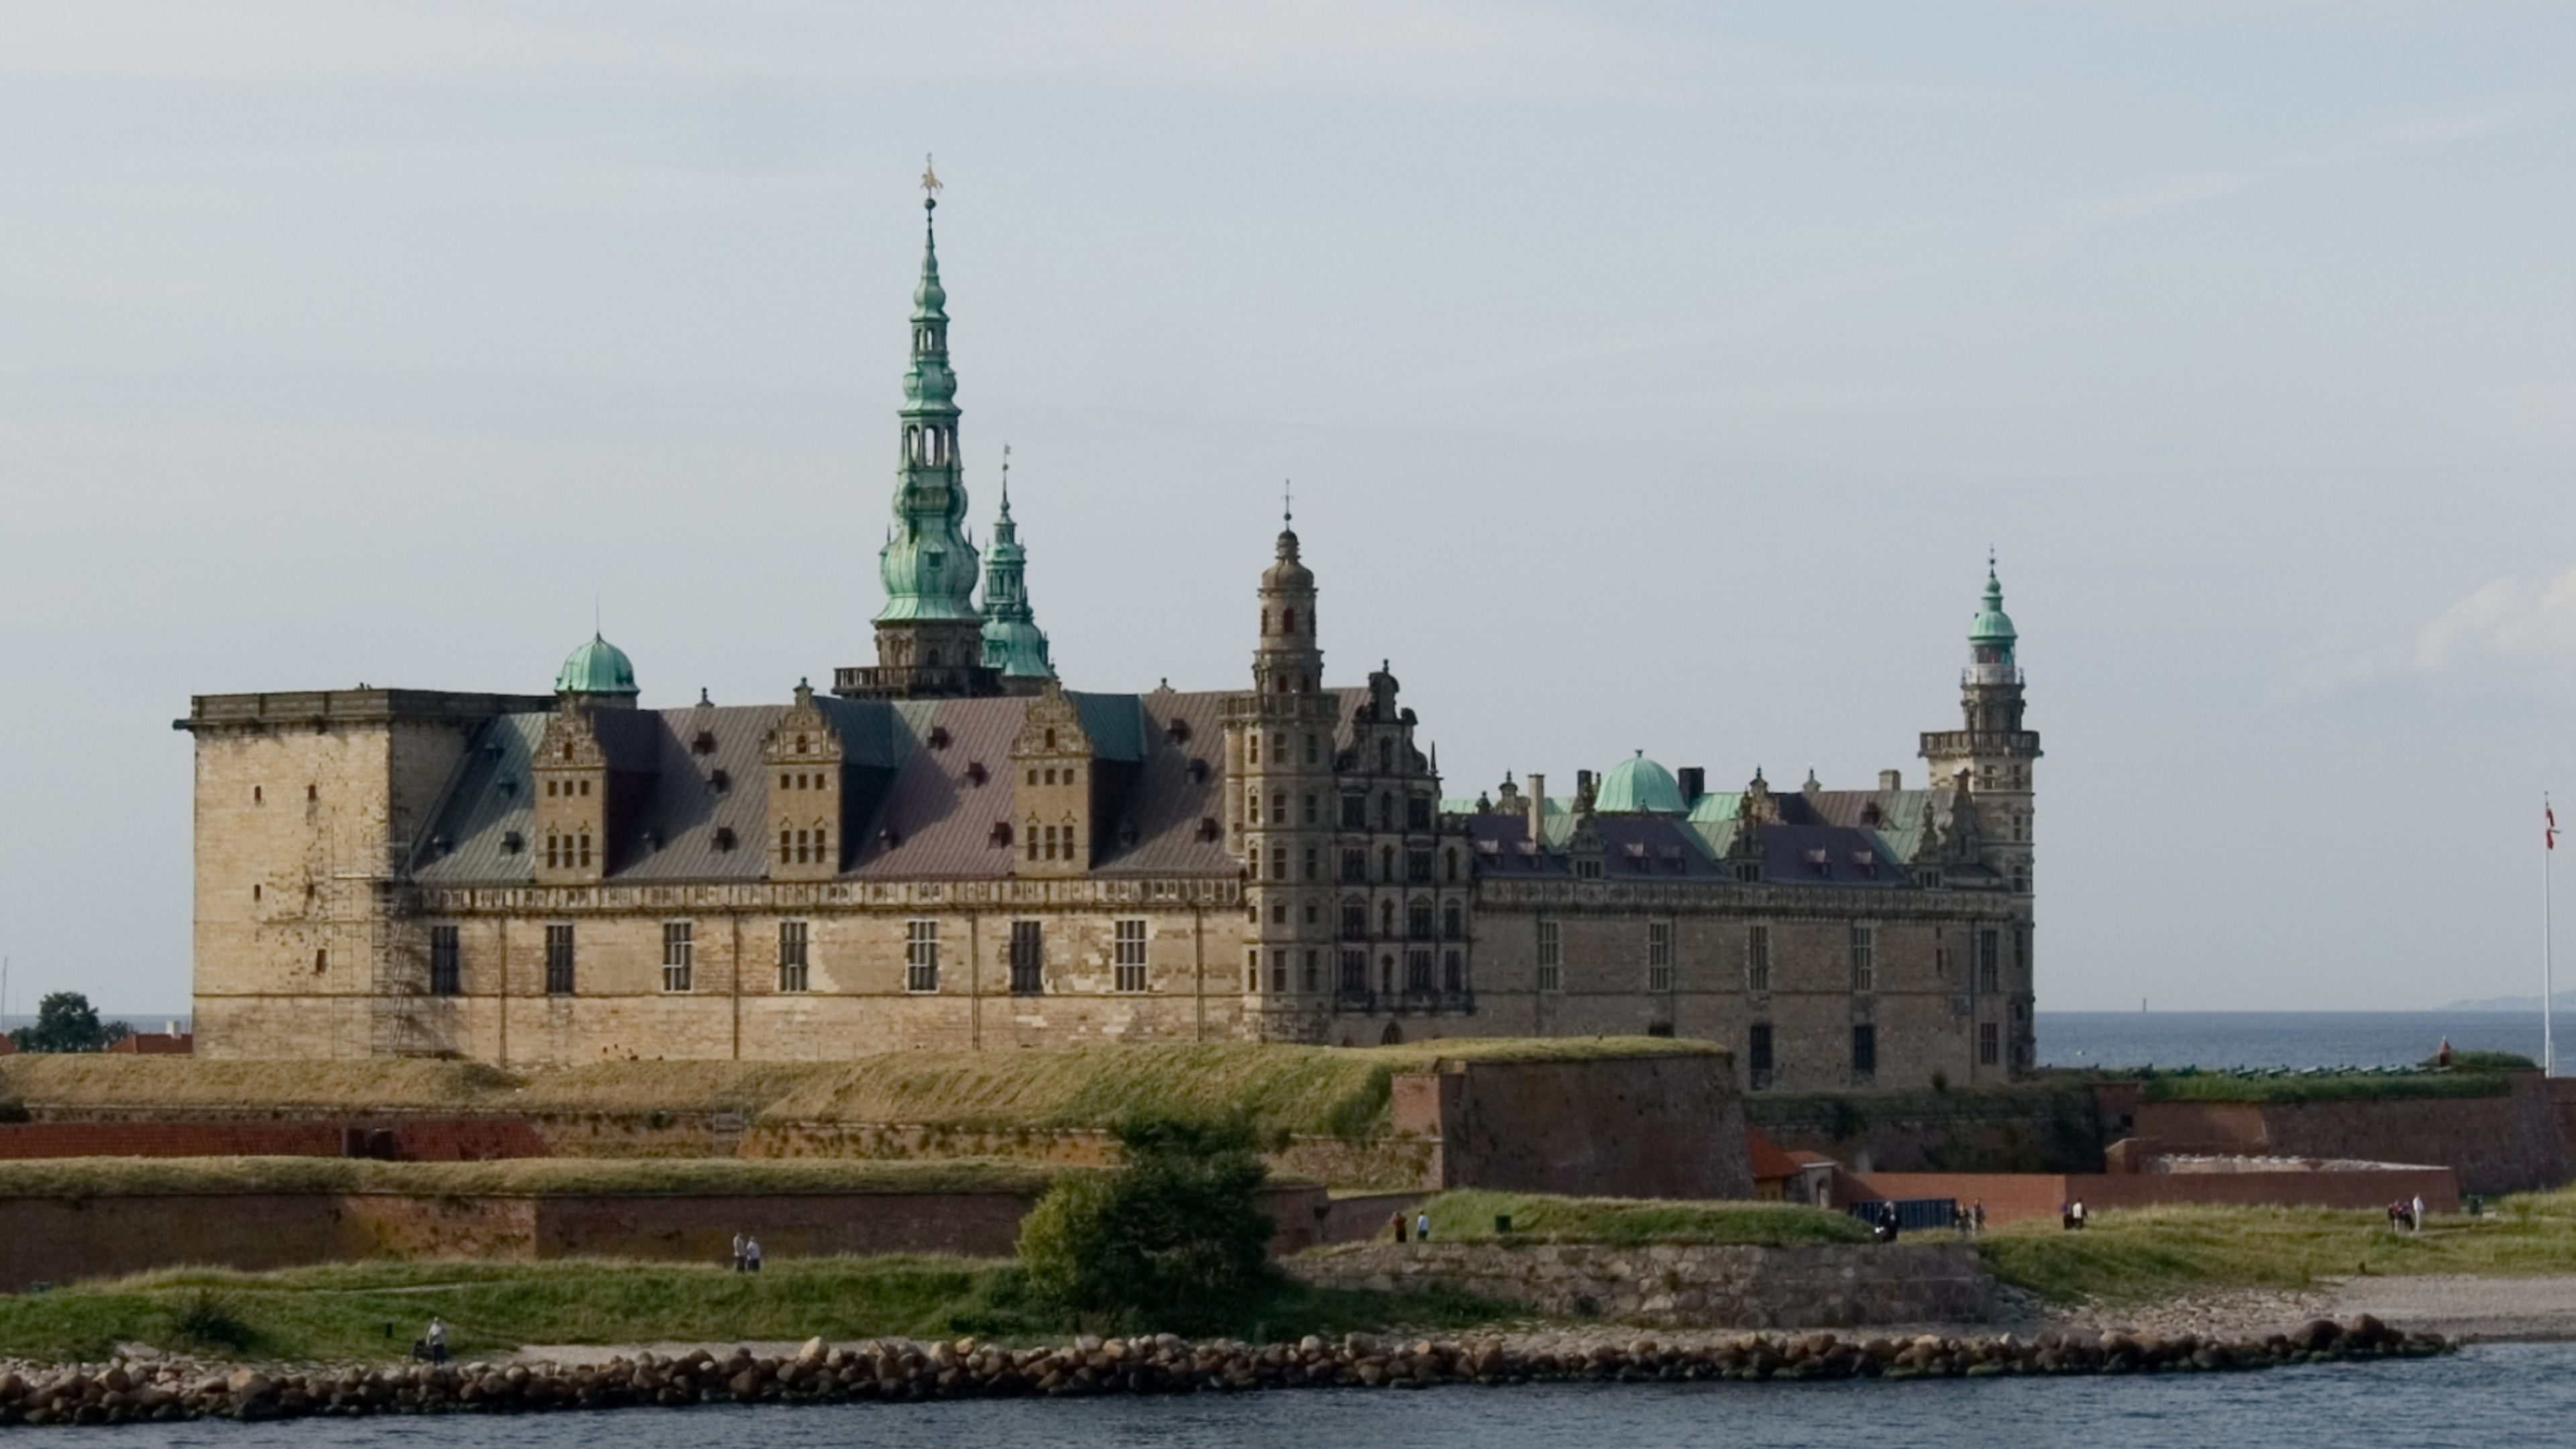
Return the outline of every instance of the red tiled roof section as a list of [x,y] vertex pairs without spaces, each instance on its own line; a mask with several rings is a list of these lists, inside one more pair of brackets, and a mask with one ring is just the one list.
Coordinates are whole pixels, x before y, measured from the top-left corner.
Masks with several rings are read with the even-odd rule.
[[1750,1172],[1755,1181],[1784,1180],[1797,1174],[1800,1166],[1798,1160],[1782,1150],[1758,1128],[1748,1127],[1746,1131]]

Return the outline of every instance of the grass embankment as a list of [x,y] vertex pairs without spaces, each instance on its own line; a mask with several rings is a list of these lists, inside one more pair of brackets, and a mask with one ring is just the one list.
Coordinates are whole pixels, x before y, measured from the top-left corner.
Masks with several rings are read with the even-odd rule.
[[1682,1201],[1569,1197],[1470,1190],[1443,1193],[1428,1202],[1434,1240],[1497,1240],[1495,1218],[1507,1215],[1511,1223],[1510,1242],[1598,1243],[1622,1246],[1653,1244],[1737,1244],[1779,1246],[1869,1241],[1869,1231],[1849,1216],[1803,1205],[1737,1201]]
[[[103,1358],[119,1342],[140,1342],[222,1358],[293,1361],[378,1360],[401,1356],[435,1313],[448,1321],[452,1352],[483,1353],[540,1343],[751,1342],[971,1335],[1006,1342],[1061,1337],[1087,1325],[1029,1302],[1019,1268],[1006,1262],[934,1257],[775,1259],[757,1276],[711,1267],[574,1260],[510,1264],[451,1262],[336,1265],[258,1273],[179,1268],[30,1295],[0,1296],[0,1355],[60,1361]],[[1339,1334],[1389,1326],[1467,1327],[1499,1316],[1493,1306],[1448,1297],[1323,1291],[1289,1285],[1242,1327],[1265,1337]]]
[[2407,1070],[2322,1072],[2286,1070],[2267,1072],[2157,1072],[2142,1075],[2142,1098],[2149,1102],[2212,1102],[2245,1103],[2374,1100],[2500,1096],[2511,1090],[2505,1073],[2494,1070]]
[[1044,1053],[893,1052],[828,1063],[610,1062],[521,1074],[476,1064],[411,1061],[271,1062],[99,1056],[28,1056],[0,1059],[0,1105],[91,1110],[219,1111],[231,1115],[391,1112],[448,1115],[491,1113],[578,1114],[739,1113],[754,1121],[900,1124],[999,1131],[1104,1127],[1132,1110],[1193,1117],[1244,1106],[1266,1130],[1357,1138],[1384,1129],[1392,1075],[1426,1068],[1437,1060],[1544,1061],[1719,1053],[1714,1045],[1664,1038],[1472,1039],[1352,1050],[1232,1043],[1102,1046]]
[[2133,1304],[2239,1289],[2298,1289],[2365,1273],[2384,1276],[2454,1274],[2512,1277],[2576,1273],[2576,1189],[2502,1198],[2480,1216],[2434,1216],[2422,1233],[2392,1233],[2382,1212],[2295,1207],[2180,1206],[2099,1213],[2079,1232],[2065,1232],[2052,1222],[2029,1222],[1994,1231],[1980,1249],[2000,1277],[2055,1301]]
[[0,1197],[169,1196],[248,1193],[388,1193],[418,1195],[621,1195],[919,1193],[1000,1191],[1036,1194],[1044,1189],[1056,1170],[1027,1161],[961,1158],[927,1160],[646,1158],[624,1159],[536,1158],[470,1162],[397,1162],[315,1157],[232,1157],[228,1158],[71,1158],[0,1160]]

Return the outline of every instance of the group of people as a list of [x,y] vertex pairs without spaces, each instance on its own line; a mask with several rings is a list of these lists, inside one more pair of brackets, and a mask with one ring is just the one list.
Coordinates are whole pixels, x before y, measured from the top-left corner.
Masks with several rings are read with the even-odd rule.
[[2079,1199],[2061,1204],[2061,1222],[2063,1230],[2072,1231],[2084,1229],[2086,1222],[2086,1209],[2084,1203]]
[[[1429,1242],[1432,1238],[1432,1230],[1427,1210],[1416,1215],[1411,1226],[1412,1239],[1416,1241]],[[1399,1210],[1391,1214],[1390,1223],[1395,1243],[1405,1243],[1408,1239],[1408,1226],[1405,1214]]]
[[762,1259],[762,1251],[756,1239],[737,1233],[732,1239],[732,1265],[734,1271],[756,1273],[760,1271]]
[[2424,1199],[2419,1194],[2410,1201],[2404,1200],[2391,1201],[2386,1210],[2391,1231],[2418,1232],[2422,1230],[2425,1207]]
[[1982,1200],[1977,1200],[1971,1204],[1964,1206],[1954,1199],[1951,1204],[1953,1225],[1960,1237],[1982,1236],[1986,1225],[1986,1209]]

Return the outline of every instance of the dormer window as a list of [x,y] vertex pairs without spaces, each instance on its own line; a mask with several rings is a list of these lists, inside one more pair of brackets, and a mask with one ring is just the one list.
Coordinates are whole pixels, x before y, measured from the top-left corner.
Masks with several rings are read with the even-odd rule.
[[807,736],[799,733],[796,737],[794,747],[795,753],[802,755],[808,753],[809,744]]
[[716,740],[712,730],[703,730],[696,731],[691,743],[692,752],[702,754],[712,754],[716,747]]

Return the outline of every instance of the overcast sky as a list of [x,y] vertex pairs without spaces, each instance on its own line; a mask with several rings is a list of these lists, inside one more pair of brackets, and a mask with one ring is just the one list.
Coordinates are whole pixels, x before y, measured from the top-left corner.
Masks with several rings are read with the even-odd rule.
[[0,13],[0,940],[15,1009],[62,987],[138,1013],[184,1007],[190,967],[190,694],[371,685],[541,691],[600,610],[654,703],[780,701],[799,678],[869,661],[926,152],[950,186],[938,213],[979,538],[1006,440],[1037,614],[1074,688],[1228,687],[1247,677],[1252,591],[1291,475],[1336,681],[1391,658],[1458,794],[1647,753],[1712,777],[1863,786],[1948,724],[1987,548],[1998,550],[2038,728],[2041,1008],[2409,1007],[2537,989],[2540,791],[2576,781],[2576,9],[2546,2],[1771,4],[1163,3],[10,0]]

